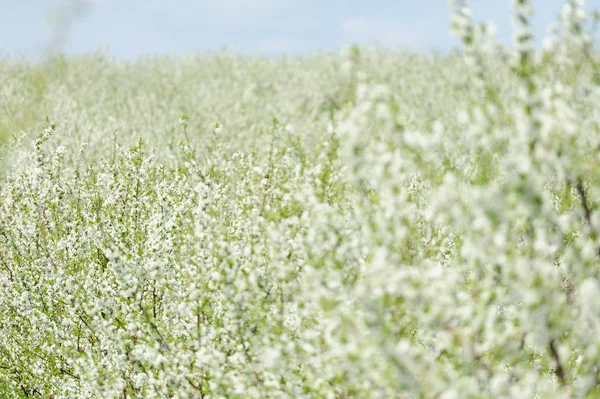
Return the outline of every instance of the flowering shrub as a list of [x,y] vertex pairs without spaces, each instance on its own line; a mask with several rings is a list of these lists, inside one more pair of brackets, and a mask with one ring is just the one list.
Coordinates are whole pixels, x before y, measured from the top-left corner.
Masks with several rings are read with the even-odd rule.
[[[561,12],[561,24],[545,42],[544,50],[534,49],[528,0],[513,3],[516,25],[515,44],[510,50],[495,42],[492,25],[475,25],[465,2],[454,5],[453,30],[464,43],[464,51],[446,56],[391,53],[383,49],[351,47],[339,58],[329,55],[292,59],[244,58],[228,54],[179,60],[157,59],[136,64],[115,64],[100,54],[65,61],[66,72],[46,82],[48,95],[37,105],[50,116],[36,134],[32,128],[16,132],[2,155],[11,164],[0,185],[0,397],[111,398],[324,397],[404,398],[521,397],[594,398],[600,396],[600,315],[598,177],[600,78],[581,2],[569,0]],[[23,67],[6,63],[9,101],[19,104]]]

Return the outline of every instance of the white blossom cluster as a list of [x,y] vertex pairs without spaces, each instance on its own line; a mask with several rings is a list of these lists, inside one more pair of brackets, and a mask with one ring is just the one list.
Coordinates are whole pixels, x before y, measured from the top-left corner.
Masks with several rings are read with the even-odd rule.
[[[515,36],[511,48],[497,43],[492,24],[476,25],[466,1],[453,2],[453,32],[463,41],[464,49],[449,55],[394,53],[386,49],[349,47],[339,57],[331,54],[275,59],[224,54],[172,60],[164,57],[121,65],[100,54],[67,60],[57,59],[45,69],[22,62],[0,62],[8,111],[28,107],[31,113],[48,116],[43,125],[0,121],[14,133],[1,152],[6,166],[0,184],[0,397],[15,398],[516,398],[595,398],[600,396],[600,122],[600,56],[594,48],[588,23],[593,19],[580,0],[567,1],[542,49],[536,49],[531,26],[531,0],[514,0]],[[38,79],[45,79],[45,93],[34,90]]]

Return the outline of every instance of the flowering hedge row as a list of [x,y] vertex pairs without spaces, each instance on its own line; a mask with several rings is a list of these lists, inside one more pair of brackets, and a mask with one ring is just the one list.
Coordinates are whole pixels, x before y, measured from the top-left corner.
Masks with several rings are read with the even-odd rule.
[[[327,54],[291,59],[245,58],[231,54],[117,64],[101,54],[56,62],[64,71],[48,81],[46,97],[37,106],[49,117],[43,126],[15,131],[2,156],[10,164],[0,183],[0,397],[85,398],[216,398],[221,397],[408,398],[519,397],[594,398],[600,395],[600,323],[599,238],[600,69],[586,24],[589,20],[580,1],[569,0],[561,12],[561,23],[538,50],[534,47],[529,0],[513,1],[516,29],[513,47],[505,48],[494,39],[493,25],[475,25],[466,2],[453,5],[453,31],[464,43],[463,50],[447,55],[397,54],[385,49],[349,47],[340,57]],[[18,90],[31,71],[26,63],[2,63],[9,106],[16,106],[28,95]]]

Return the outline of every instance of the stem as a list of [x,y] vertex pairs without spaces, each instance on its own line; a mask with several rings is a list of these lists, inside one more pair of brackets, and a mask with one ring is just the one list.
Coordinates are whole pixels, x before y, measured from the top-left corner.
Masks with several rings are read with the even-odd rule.
[[563,367],[561,363],[559,355],[555,346],[555,340],[551,340],[549,344],[549,349],[553,358],[554,359],[556,364],[555,373],[556,375],[559,379],[562,385],[567,385],[565,376],[565,372]]

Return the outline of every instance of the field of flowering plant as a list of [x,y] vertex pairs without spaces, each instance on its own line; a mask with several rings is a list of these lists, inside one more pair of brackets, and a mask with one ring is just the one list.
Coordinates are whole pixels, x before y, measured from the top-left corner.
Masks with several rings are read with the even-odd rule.
[[579,0],[566,1],[558,24],[537,50],[530,25],[530,0],[514,0],[514,45],[506,48],[495,39],[492,25],[474,23],[465,2],[454,5],[452,29],[465,46],[449,55],[400,53],[381,48],[348,47],[340,56],[327,53],[291,58],[250,57],[224,53],[175,59],[157,57],[121,64],[102,54],[53,59],[43,66],[9,59],[0,62],[0,94],[6,111],[0,119],[0,131],[5,137],[0,185],[0,397],[13,398],[549,398],[600,398],[600,57],[592,44],[589,23],[595,20]]

